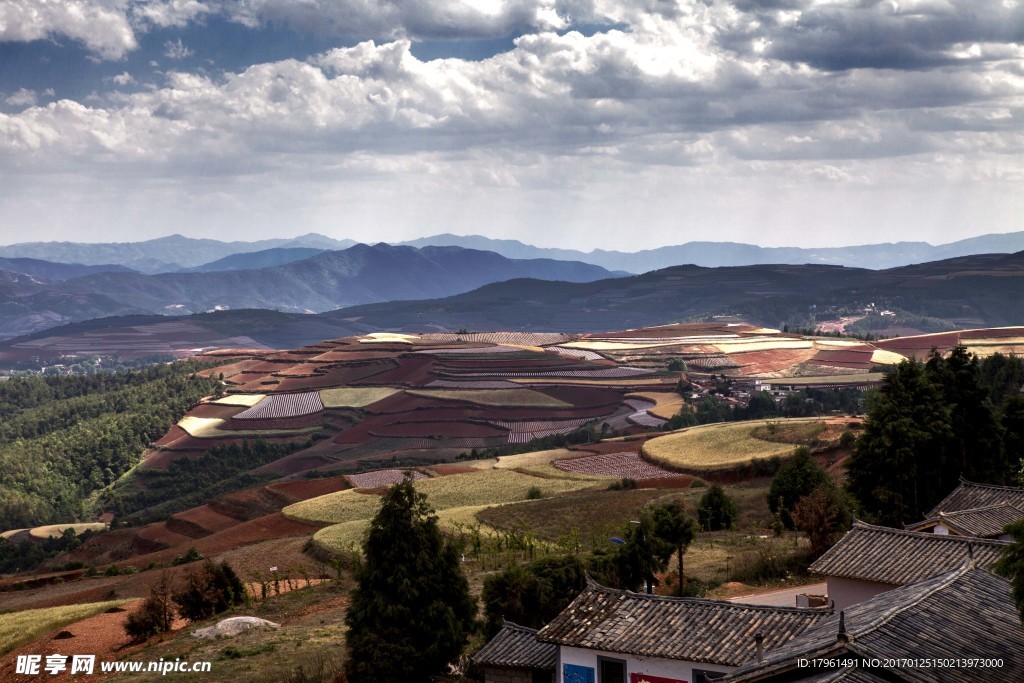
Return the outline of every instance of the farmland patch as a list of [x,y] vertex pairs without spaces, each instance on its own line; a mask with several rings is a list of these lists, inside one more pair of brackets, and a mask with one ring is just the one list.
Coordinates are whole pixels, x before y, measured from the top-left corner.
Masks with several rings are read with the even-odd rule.
[[571,404],[537,391],[519,387],[512,389],[497,389],[493,390],[483,389],[474,390],[440,389],[423,389],[406,391],[409,395],[445,400],[461,401],[483,405],[494,406],[509,406],[569,408]]
[[324,406],[317,391],[291,394],[271,394],[258,404],[235,415],[233,419],[240,420],[271,419],[295,417],[312,414],[323,410]]
[[[747,421],[749,422],[721,423],[693,427],[668,435],[647,441],[642,447],[642,452],[656,463],[663,463],[668,466],[699,470],[707,470],[747,463],[754,458],[766,458],[789,455],[793,450],[795,445],[766,441],[753,436],[754,430],[765,425],[764,421]],[[800,419],[795,422],[816,422],[812,419],[806,420]],[[782,424],[794,422],[790,420],[779,420]]]
[[388,398],[401,390],[388,387],[339,387],[341,388],[321,389],[320,396],[325,408],[361,408]]
[[645,479],[652,479],[676,476],[673,472],[669,471],[643,460],[637,451],[603,454],[553,461],[553,466],[561,470],[581,474],[610,476],[618,478]]

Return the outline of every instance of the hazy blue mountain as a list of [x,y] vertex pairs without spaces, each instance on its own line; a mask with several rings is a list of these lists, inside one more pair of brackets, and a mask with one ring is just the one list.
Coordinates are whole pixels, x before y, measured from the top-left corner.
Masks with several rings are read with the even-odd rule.
[[89,265],[119,264],[144,273],[170,272],[197,266],[238,253],[245,253],[281,247],[310,247],[320,249],[337,249],[352,246],[352,240],[340,241],[312,233],[296,238],[274,239],[251,242],[223,242],[218,240],[189,238],[178,234],[140,242],[110,243],[34,242],[0,246],[0,257],[25,257],[65,263],[77,263]]
[[30,258],[0,258],[0,269],[29,275],[45,280],[64,280],[100,272],[131,272],[129,268],[118,264],[86,265],[78,263],[60,263]]
[[536,247],[514,240],[493,239],[477,235],[463,236],[444,234],[422,238],[405,243],[413,246],[449,245],[494,251],[511,258],[548,258],[580,261],[599,265],[611,271],[638,273],[679,265],[690,264],[707,267],[735,266],[765,264],[817,264],[840,265],[878,270],[912,264],[983,253],[1013,253],[1024,250],[1024,232],[985,235],[937,246],[924,242],[905,242],[830,248],[770,247],[730,242],[691,242],[635,252],[625,252],[597,249],[587,252]]
[[192,313],[219,308],[263,308],[296,312],[320,312],[368,302],[430,298],[468,291],[487,283],[521,277],[571,281],[588,281],[608,277],[608,271],[594,265],[551,260],[511,260],[497,254],[453,247],[428,247],[420,249],[382,244],[372,245],[359,244],[344,250],[321,253],[310,258],[264,269],[210,272],[154,274],[106,273],[70,280],[61,286],[68,291],[104,293],[126,304],[149,312]]
[[296,247],[290,248],[281,247],[277,248],[245,253],[237,253],[193,268],[183,269],[179,272],[209,272],[239,270],[247,270],[272,267],[306,259],[327,251],[323,249],[308,247]]

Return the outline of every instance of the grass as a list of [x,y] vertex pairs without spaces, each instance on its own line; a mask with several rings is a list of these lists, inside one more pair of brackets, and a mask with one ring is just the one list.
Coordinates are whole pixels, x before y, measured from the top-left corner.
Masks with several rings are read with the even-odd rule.
[[518,388],[514,389],[492,389],[470,390],[460,389],[410,390],[405,393],[410,395],[445,400],[461,401],[488,406],[569,408],[573,406],[568,403],[534,390]]
[[[765,427],[765,420],[719,423],[688,428],[668,435],[647,441],[642,447],[642,452],[656,462],[670,466],[696,470],[717,468],[749,462],[752,458],[765,458],[788,455],[795,449],[793,444],[773,442],[756,438],[753,433],[756,429]],[[798,422],[816,422],[820,420],[799,418],[790,420],[773,420],[781,429]]]
[[75,534],[79,535],[87,531],[104,531],[108,526],[104,523],[79,523],[77,524],[59,524],[36,527],[29,531],[29,535],[36,539],[55,538],[60,537],[66,529],[70,529],[74,530]]
[[193,438],[226,438],[252,436],[283,435],[305,434],[317,431],[321,428],[317,426],[295,429],[236,430],[222,430],[218,428],[226,421],[219,418],[203,418],[187,415],[176,424]]
[[92,616],[113,607],[122,605],[132,600],[117,600],[112,601],[27,610],[0,615],[0,654],[4,654],[26,643],[31,642],[56,629]]
[[359,388],[343,387],[341,388],[324,389],[320,391],[320,396],[325,408],[362,408],[387,398],[401,390],[388,387],[371,387]]
[[[545,478],[511,470],[484,470],[476,472],[415,481],[416,488],[427,495],[427,502],[436,510],[443,524],[450,526],[462,524],[476,525],[479,511],[494,505],[527,500],[532,488],[536,488],[544,498],[601,485],[593,479]],[[333,524],[314,535],[314,541],[331,550],[347,550],[361,541],[363,532],[380,505],[380,497],[347,490],[303,501],[284,508],[283,513],[290,518],[313,523]]]

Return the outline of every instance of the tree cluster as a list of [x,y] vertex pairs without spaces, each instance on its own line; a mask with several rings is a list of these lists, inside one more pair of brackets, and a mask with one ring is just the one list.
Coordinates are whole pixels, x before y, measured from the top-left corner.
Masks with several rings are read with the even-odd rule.
[[539,629],[559,614],[585,587],[585,567],[576,555],[568,555],[542,558],[524,566],[514,562],[509,564],[503,571],[485,578],[481,596],[484,606],[486,634],[490,638],[500,629],[503,620],[508,620],[523,626]]
[[169,631],[176,614],[191,621],[199,621],[224,612],[232,607],[244,603],[246,594],[244,586],[234,570],[227,562],[215,563],[207,559],[202,566],[194,570],[186,576],[184,587],[177,591],[172,591],[170,572],[164,572],[139,609],[128,616],[125,622],[124,629],[134,642],[141,642],[155,635]]
[[0,384],[0,529],[20,528],[84,518],[83,502],[96,491],[112,483],[135,464],[152,441],[160,437],[195,402],[214,391],[216,381],[194,376],[195,364],[177,363],[135,371],[87,376],[13,378]]
[[883,524],[898,526],[919,519],[955,487],[960,477],[983,483],[1003,484],[1011,479],[1024,453],[1024,399],[1019,392],[1024,378],[1024,360],[997,354],[981,361],[958,345],[947,358],[934,353],[926,363],[906,360],[889,373],[881,387],[868,396],[866,429],[848,463],[849,488],[866,517]]

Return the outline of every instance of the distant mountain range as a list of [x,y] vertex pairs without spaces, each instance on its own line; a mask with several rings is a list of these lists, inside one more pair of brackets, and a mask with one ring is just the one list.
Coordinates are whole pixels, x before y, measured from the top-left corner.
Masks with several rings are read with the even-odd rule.
[[[287,348],[330,338],[377,331],[507,330],[581,332],[598,332],[701,319],[730,319],[775,326],[791,320],[799,324],[813,312],[844,311],[855,314],[871,303],[880,311],[890,307],[907,316],[917,316],[943,329],[1019,325],[1024,319],[1024,254],[969,256],[879,271],[820,265],[762,265],[716,268],[677,266],[641,275],[575,283],[517,279],[493,283],[461,294],[429,300],[398,301],[361,305],[313,315],[254,310],[236,310],[172,318],[156,317],[95,320],[35,334],[49,342],[19,342],[21,356],[63,352],[105,337],[115,346],[123,339],[132,340],[140,325],[175,320],[192,323],[192,331],[183,337],[177,348],[223,344],[224,338],[247,338],[271,347]],[[401,247],[376,247],[367,263]],[[0,279],[0,293],[7,285]]]
[[313,233],[294,238],[274,239],[251,242],[225,242],[209,239],[198,239],[175,235],[140,242],[118,243],[35,242],[0,246],[0,257],[25,257],[55,262],[91,265],[118,264],[143,273],[175,272],[184,268],[193,268],[236,254],[279,248],[312,248],[322,250],[344,249],[357,243],[353,240],[337,240]]
[[[740,243],[700,241],[634,252],[624,252],[598,249],[588,252],[574,250],[536,247],[516,240],[494,239],[477,235],[464,236],[441,234],[400,243],[401,247],[453,246],[497,253],[511,259],[550,259],[594,264],[613,272],[642,273],[667,267],[689,264],[710,267],[768,264],[816,264],[841,265],[878,270],[981,253],[1014,253],[1024,250],[1024,231],[1001,234],[989,234],[937,246],[924,242],[906,242],[829,248],[767,247]],[[37,242],[0,246],[0,257],[41,259],[47,261],[90,266],[116,264],[144,273],[174,272],[188,270],[205,272],[275,266],[301,259],[300,249],[330,251],[345,249],[357,243],[349,239],[336,240],[313,232],[299,237],[243,242],[226,242],[175,235],[141,242],[115,243]],[[252,254],[252,259],[223,260],[239,254]]]
[[690,264],[707,267],[738,266],[764,264],[817,264],[840,265],[878,270],[975,254],[996,253],[1015,253],[1024,250],[1024,231],[1004,234],[990,234],[935,246],[925,242],[905,242],[829,248],[770,247],[728,242],[693,242],[630,253],[597,249],[587,252],[565,249],[540,248],[514,240],[499,240],[476,235],[464,236],[442,234],[402,243],[412,246],[447,245],[493,251],[510,258],[546,258],[579,261],[599,265],[613,271],[641,273],[673,266]]
[[[8,271],[0,271],[0,340],[60,324],[104,316],[154,313],[180,315],[212,310],[261,308],[288,312],[315,313],[364,303],[442,297],[470,290],[492,282],[525,277],[550,281],[583,282],[610,277],[611,273],[596,265],[542,259],[514,260],[492,253],[453,247],[423,247],[357,244],[344,250],[318,253],[311,257],[268,268],[206,272],[146,274],[135,272],[99,272],[59,282],[46,282]],[[266,259],[266,252],[253,258],[257,262]],[[286,256],[279,251],[270,260]],[[231,262],[246,261],[236,255]]]

